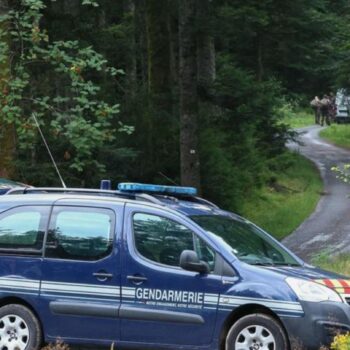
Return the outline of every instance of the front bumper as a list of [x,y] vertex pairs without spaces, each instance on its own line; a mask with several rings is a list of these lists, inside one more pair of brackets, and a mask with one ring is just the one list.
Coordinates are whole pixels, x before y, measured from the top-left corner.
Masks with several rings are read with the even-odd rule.
[[283,317],[281,319],[289,337],[291,345],[291,350],[300,348],[304,349],[313,350],[319,349],[323,345],[329,345],[332,341],[335,335],[341,332],[345,332],[350,331],[350,306],[344,303],[330,302],[301,302],[304,312],[304,316],[295,318]]

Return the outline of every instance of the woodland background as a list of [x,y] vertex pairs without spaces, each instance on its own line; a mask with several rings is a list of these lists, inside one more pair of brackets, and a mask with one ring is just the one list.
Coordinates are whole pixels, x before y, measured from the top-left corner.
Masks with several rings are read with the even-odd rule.
[[122,181],[188,185],[197,187],[204,196],[229,209],[239,211],[242,203],[258,187],[274,181],[275,171],[287,169],[292,161],[285,147],[286,141],[294,135],[283,122],[284,112],[307,105],[315,94],[321,95],[350,85],[350,6],[347,0],[244,0],[120,0],[116,1],[64,0],[0,0],[0,175],[34,185],[60,185],[32,117],[35,112],[67,185],[97,187],[101,178],[110,178],[115,183]]

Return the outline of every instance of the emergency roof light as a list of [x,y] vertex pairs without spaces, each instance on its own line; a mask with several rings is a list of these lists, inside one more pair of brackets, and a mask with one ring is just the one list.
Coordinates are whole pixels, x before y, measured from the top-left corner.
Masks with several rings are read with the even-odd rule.
[[134,183],[119,183],[118,186],[118,190],[124,192],[135,192],[152,193],[163,194],[174,195],[178,195],[197,196],[197,189],[192,187],[169,186],[159,185],[148,184]]
[[100,185],[100,189],[103,190],[111,190],[111,180],[101,180]]

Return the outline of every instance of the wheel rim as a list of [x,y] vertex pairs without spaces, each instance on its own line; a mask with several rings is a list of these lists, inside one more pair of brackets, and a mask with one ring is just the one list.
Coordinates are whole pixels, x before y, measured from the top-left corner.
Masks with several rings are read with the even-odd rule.
[[29,342],[29,331],[28,326],[24,320],[17,315],[4,315],[0,320],[0,350],[24,350]]
[[274,337],[270,330],[265,327],[258,325],[252,325],[243,329],[238,335],[235,342],[235,350],[276,350],[276,342]]

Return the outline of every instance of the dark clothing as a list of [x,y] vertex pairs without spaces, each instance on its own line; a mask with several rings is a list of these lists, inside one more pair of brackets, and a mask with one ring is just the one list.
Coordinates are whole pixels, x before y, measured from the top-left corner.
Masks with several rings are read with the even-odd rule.
[[315,124],[319,124],[320,122],[321,112],[320,107],[316,106],[312,106],[313,112],[314,110],[315,118]]
[[329,106],[322,106],[321,109],[321,118],[320,125],[323,126],[324,124],[325,121],[327,125],[330,125],[330,119]]
[[337,111],[336,100],[335,98],[332,98],[331,97],[329,106],[328,111],[330,119],[330,120],[334,121],[335,120]]

